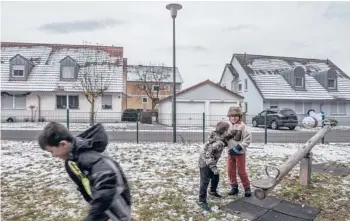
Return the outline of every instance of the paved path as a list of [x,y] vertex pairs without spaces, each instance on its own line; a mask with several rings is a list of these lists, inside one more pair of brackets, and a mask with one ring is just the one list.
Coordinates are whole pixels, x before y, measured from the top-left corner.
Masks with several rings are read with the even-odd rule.
[[[313,136],[317,132],[291,131],[268,131],[268,143],[304,143]],[[41,131],[29,130],[1,130],[1,139],[6,140],[35,140],[40,132]],[[172,142],[172,131],[139,131],[139,142]],[[137,138],[137,134],[136,131],[107,131],[110,141],[136,142]],[[350,143],[350,130],[337,131],[331,131],[327,134],[325,138],[325,142],[338,143]],[[177,142],[203,142],[203,132],[178,131],[177,134]],[[254,143],[264,143],[264,132],[252,132],[253,140]],[[72,131],[73,134],[78,134],[80,131]],[[204,136],[207,137],[208,133]]]

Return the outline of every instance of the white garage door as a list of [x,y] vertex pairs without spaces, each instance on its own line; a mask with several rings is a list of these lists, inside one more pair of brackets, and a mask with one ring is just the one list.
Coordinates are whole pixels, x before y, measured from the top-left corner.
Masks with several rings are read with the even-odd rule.
[[223,120],[227,120],[227,113],[228,109],[232,106],[238,106],[238,103],[234,102],[230,103],[220,103],[210,102],[210,112],[207,120],[210,127],[211,126],[215,126],[217,122]]
[[205,103],[203,102],[181,102],[177,103],[177,125],[182,126],[196,126],[194,127],[202,126],[203,122],[203,113],[205,110]]

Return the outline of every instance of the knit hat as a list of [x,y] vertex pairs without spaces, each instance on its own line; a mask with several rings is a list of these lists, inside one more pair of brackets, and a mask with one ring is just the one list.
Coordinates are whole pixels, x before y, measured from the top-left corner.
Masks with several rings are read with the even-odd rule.
[[229,108],[227,115],[228,117],[233,116],[241,116],[243,115],[242,111],[240,107],[233,107],[233,106]]
[[222,134],[226,131],[228,130],[229,126],[229,124],[228,123],[224,121],[221,121],[217,123],[216,126],[216,131],[220,133],[221,134]]

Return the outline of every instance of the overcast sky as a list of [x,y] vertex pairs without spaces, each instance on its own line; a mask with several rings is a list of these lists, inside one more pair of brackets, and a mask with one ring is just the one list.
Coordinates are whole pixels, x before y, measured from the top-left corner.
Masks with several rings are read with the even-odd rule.
[[[179,12],[176,22],[177,54],[177,65],[184,80],[185,87],[195,84],[203,80],[209,79],[219,82],[225,63],[229,62],[233,53],[243,53],[330,59],[350,76],[350,2],[180,2],[184,8]],[[172,23],[169,11],[164,8],[168,2],[1,2],[1,41],[52,43],[79,44],[85,41],[107,45],[115,45],[124,47],[124,56],[128,58],[128,64],[137,64],[162,63],[172,67]]]

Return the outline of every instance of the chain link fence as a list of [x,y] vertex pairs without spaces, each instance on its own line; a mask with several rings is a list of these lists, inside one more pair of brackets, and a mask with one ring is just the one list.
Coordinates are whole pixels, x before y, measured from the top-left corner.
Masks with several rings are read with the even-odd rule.
[[[111,141],[136,142],[173,142],[172,114],[156,114],[152,113],[147,115],[141,112],[131,112],[127,113],[117,112],[97,112],[94,117],[96,123],[103,123]],[[37,136],[47,123],[51,121],[56,121],[65,125],[71,130],[73,134],[77,134],[90,127],[90,113],[71,110],[49,111],[41,111],[40,117],[34,113],[30,111],[19,111],[5,114],[1,113],[1,133],[2,139],[17,140],[35,140]],[[284,127],[280,125],[276,129],[271,123],[271,119],[269,119],[266,129],[264,116],[252,115],[244,115],[243,120],[248,126],[252,133],[254,143],[304,143],[314,135],[322,126],[310,128],[306,128],[301,124],[306,115],[297,115],[297,121],[295,126],[288,125]],[[210,132],[215,129],[216,123],[222,120],[229,120],[226,116],[219,115],[191,114],[182,114],[178,113],[176,117],[176,141],[182,143],[201,142],[205,142]],[[325,116],[325,119],[333,119],[338,121],[338,125],[324,137],[324,143],[335,142],[350,143],[350,117],[340,116]],[[253,121],[259,121],[257,125]]]

